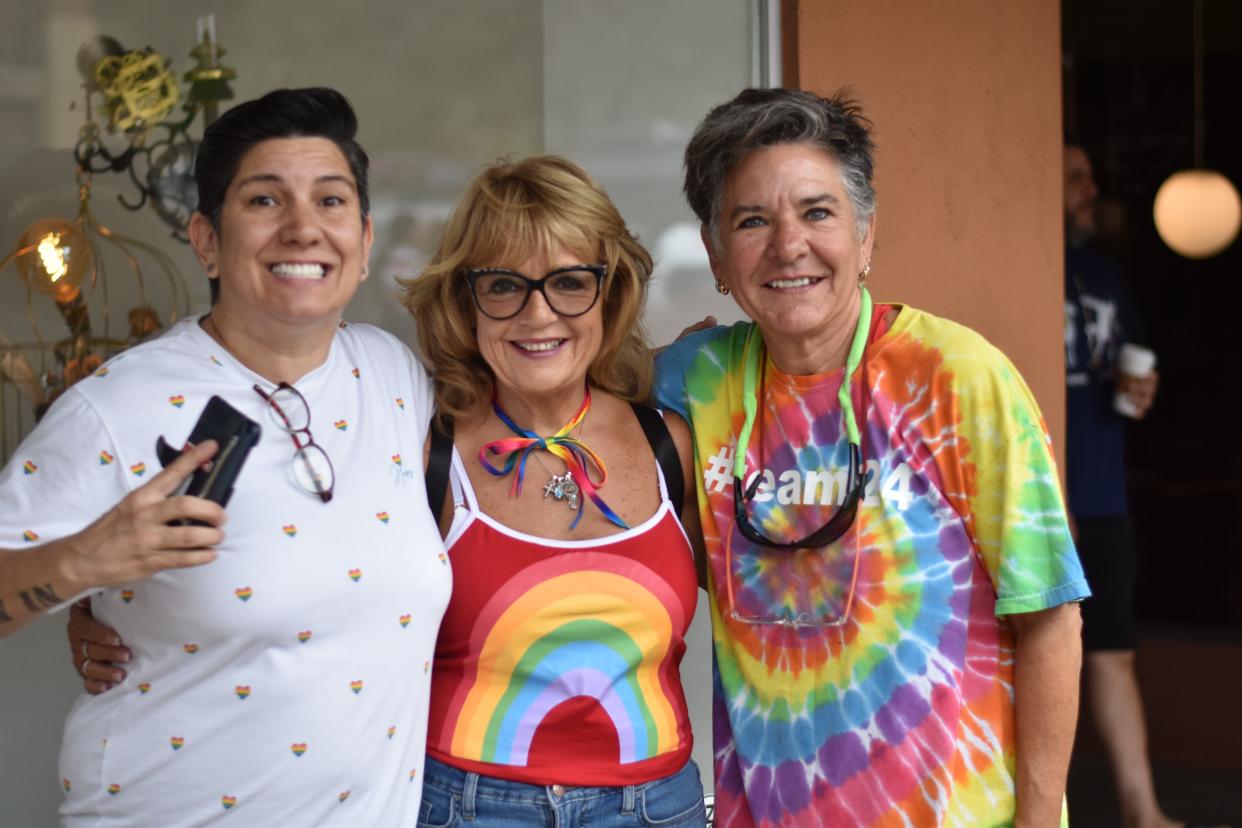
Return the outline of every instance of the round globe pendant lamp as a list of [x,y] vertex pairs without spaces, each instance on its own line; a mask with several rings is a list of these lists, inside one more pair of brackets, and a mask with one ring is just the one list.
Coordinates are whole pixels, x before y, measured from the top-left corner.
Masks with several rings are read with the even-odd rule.
[[1173,173],[1159,188],[1153,205],[1153,216],[1159,236],[1174,251],[1187,258],[1204,259],[1220,253],[1232,244],[1242,226],[1242,200],[1233,184],[1221,173],[1203,167],[1203,0],[1194,0],[1194,168]]

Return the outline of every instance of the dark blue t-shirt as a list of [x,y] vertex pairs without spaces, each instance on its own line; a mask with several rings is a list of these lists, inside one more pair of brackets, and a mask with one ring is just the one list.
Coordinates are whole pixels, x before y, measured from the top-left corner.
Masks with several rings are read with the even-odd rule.
[[1108,259],[1090,250],[1067,248],[1065,276],[1065,338],[1067,418],[1066,458],[1070,513],[1078,517],[1100,517],[1124,515],[1127,511],[1124,442],[1124,418],[1113,410],[1116,357],[1121,345],[1128,341],[1123,323],[1124,303],[1123,277]]

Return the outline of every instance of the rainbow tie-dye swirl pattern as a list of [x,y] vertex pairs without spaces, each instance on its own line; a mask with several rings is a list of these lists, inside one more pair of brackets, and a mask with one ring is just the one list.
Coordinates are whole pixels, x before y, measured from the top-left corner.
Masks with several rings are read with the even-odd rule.
[[[871,398],[861,422],[868,481],[853,532],[817,555],[785,556],[753,548],[734,528],[730,455],[743,418],[741,369],[747,324],[704,332],[677,343],[660,357],[660,402],[688,417],[694,430],[702,518],[709,552],[715,664],[716,826],[883,826],[1000,825],[1012,822],[1014,809],[1013,643],[1010,629],[997,616],[1043,609],[1089,595],[1070,539],[1046,432],[1030,393],[1005,357],[972,331],[905,307],[887,332],[868,346],[865,368]],[[836,395],[842,372],[810,377],[786,376],[769,363],[746,473],[770,472],[749,513],[770,537],[800,537],[827,519],[841,500],[848,449]],[[724,545],[727,531],[733,534],[733,573],[738,601],[790,607],[818,600],[839,607],[843,579],[858,555],[858,586],[848,620],[842,627],[789,629],[728,619]],[[861,399],[861,370],[852,389],[856,405]]]

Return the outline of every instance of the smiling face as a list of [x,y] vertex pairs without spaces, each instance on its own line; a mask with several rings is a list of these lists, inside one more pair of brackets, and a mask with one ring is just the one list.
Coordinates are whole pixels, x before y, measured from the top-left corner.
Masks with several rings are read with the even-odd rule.
[[[494,377],[500,397],[507,409],[517,402],[529,408],[540,401],[565,399],[575,408],[580,402],[588,370],[600,352],[603,336],[603,300],[598,301],[584,314],[574,317],[563,317],[552,311],[542,293],[533,290],[524,307],[517,315],[505,320],[492,319],[476,310],[477,340],[478,348]],[[560,268],[597,262],[556,245],[548,255],[539,254],[517,262],[489,262],[483,266],[510,269],[536,280]]]
[[324,332],[329,338],[363,277],[372,238],[370,218],[361,219],[357,187],[345,156],[331,140],[315,137],[269,139],[254,146],[242,158],[225,195],[218,231],[203,214],[195,214],[189,231],[198,256],[209,268],[209,275],[220,280],[220,295],[211,315],[219,327],[241,327],[253,336]]
[[714,276],[728,288],[736,302],[758,325],[773,355],[783,345],[797,345],[803,350],[815,350],[820,341],[834,341],[852,335],[859,307],[858,278],[871,258],[875,220],[868,222],[864,236],[859,238],[854,210],[845,190],[837,162],[827,151],[807,143],[781,144],[755,151],[743,158],[729,174],[721,204],[718,246],[704,235]]

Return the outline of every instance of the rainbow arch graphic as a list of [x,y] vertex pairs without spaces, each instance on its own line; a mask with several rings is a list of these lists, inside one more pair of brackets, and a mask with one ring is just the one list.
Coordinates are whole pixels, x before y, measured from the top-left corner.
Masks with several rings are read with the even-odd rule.
[[480,656],[465,673],[448,708],[440,741],[456,758],[525,767],[539,725],[557,705],[574,697],[595,699],[616,729],[621,763],[639,762],[679,748],[681,740],[668,674],[674,666],[673,640],[685,631],[685,612],[672,587],[655,570],[624,556],[596,551],[561,553],[520,570],[495,592],[477,619],[471,633],[469,649]]

